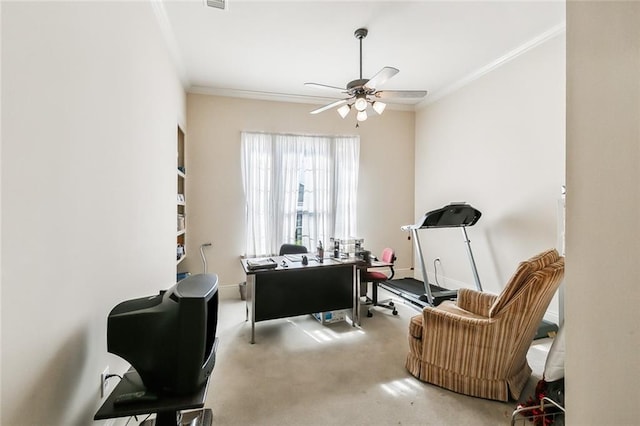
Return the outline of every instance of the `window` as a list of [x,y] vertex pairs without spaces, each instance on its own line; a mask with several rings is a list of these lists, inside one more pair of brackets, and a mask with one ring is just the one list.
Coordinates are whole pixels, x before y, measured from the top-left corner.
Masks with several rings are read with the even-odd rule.
[[241,138],[243,183],[246,202],[246,256],[256,256],[276,254],[282,243],[293,243],[305,245],[311,250],[322,240],[325,245],[331,237],[344,238],[356,235],[356,221],[359,145],[359,136],[341,137],[316,136],[243,132]]

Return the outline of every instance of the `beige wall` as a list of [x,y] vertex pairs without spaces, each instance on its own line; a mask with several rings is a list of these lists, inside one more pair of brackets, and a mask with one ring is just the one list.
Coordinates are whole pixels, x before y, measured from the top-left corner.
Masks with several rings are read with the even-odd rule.
[[567,211],[566,334],[567,358],[566,363],[568,424],[583,425],[638,425],[638,407],[640,400],[637,391],[640,374],[639,350],[640,346],[640,241],[636,224],[640,201],[640,2],[596,2],[570,1],[567,10]]
[[[461,89],[419,111],[416,120],[416,191],[415,195],[416,217],[454,201],[466,201],[483,212],[480,221],[468,231],[480,278],[485,291],[499,294],[519,262],[543,250],[557,246],[558,202],[564,182],[565,139],[565,38],[563,34],[525,53]],[[456,229],[421,230],[421,240],[428,274],[433,273],[433,259],[441,258],[442,268],[437,269],[439,282],[448,288],[474,287],[473,278],[460,231]],[[548,314],[549,319],[558,321],[558,306],[554,301]]]
[[2,2],[2,242],[2,420],[2,425],[89,425],[100,402],[99,375],[108,364],[113,373],[123,373],[126,363],[106,351],[106,322],[109,311],[122,300],[151,295],[175,282],[175,260],[176,124],[185,114],[185,96],[167,53],[150,3],[75,2],[59,3]]
[[411,246],[400,229],[401,225],[413,222],[413,194],[414,112],[386,110],[382,117],[372,117],[356,129],[353,115],[343,120],[333,111],[311,116],[308,112],[317,106],[297,103],[284,103],[221,97],[199,94],[188,94],[187,155],[187,226],[188,230],[187,257],[180,269],[201,273],[203,267],[199,252],[200,245],[211,241],[212,247],[206,249],[208,271],[219,273],[221,285],[236,286],[245,279],[238,259],[244,252],[244,199],[240,166],[240,134],[241,130],[311,134],[358,134],[361,138],[360,169],[358,199],[358,233],[365,241],[365,247],[378,254],[386,245],[395,248],[398,253],[398,269],[409,269],[411,265]]

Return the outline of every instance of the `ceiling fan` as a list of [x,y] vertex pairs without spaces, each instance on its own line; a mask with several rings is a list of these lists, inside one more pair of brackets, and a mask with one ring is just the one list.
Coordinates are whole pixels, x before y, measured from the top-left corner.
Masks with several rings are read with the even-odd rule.
[[367,119],[367,113],[366,111],[369,104],[376,113],[382,114],[387,105],[377,99],[417,99],[425,97],[428,91],[418,90],[378,90],[378,87],[385,83],[389,79],[398,73],[398,69],[391,67],[384,67],[370,79],[364,79],[362,76],[362,41],[367,35],[369,31],[365,28],[358,28],[353,35],[359,40],[360,48],[360,74],[359,78],[349,82],[345,88],[310,82],[304,84],[307,86],[336,91],[347,95],[347,97],[336,101],[311,111],[311,114],[316,114],[338,106],[337,111],[342,118],[345,118],[353,106],[357,111],[357,121],[363,121]]

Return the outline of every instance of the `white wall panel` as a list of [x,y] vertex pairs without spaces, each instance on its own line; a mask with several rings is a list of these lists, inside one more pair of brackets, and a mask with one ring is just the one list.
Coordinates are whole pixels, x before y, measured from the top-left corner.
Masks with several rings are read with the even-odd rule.
[[[499,293],[507,282],[519,262],[548,248],[556,247],[558,239],[557,223],[558,205],[565,172],[565,38],[562,34],[516,58],[490,73],[419,111],[416,118],[416,191],[415,195],[416,217],[454,201],[466,201],[482,212],[480,222],[468,230],[481,281],[486,292]],[[455,229],[420,230],[423,252],[428,271],[433,272],[433,259],[441,258],[442,267],[438,269],[439,280],[446,288],[474,287],[473,278],[460,231]],[[558,308],[554,301],[550,310],[551,319],[557,320]]]
[[175,282],[175,159],[176,128],[179,118],[184,116],[184,93],[175,74],[149,3],[99,2],[2,3],[2,19],[2,424],[89,425],[100,402],[99,375],[108,364],[112,372],[121,373],[127,364],[106,352],[106,320],[110,309],[122,300],[153,294]]

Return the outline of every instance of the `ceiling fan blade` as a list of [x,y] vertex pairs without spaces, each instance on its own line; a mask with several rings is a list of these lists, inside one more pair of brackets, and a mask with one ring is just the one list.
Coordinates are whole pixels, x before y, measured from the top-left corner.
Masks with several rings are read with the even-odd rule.
[[309,82],[304,83],[305,86],[317,88],[325,90],[336,90],[341,92],[346,93],[346,89],[344,88],[322,84]]
[[406,99],[411,98],[422,98],[426,96],[428,92],[423,90],[387,90],[383,91],[379,91],[375,92],[374,96],[381,99],[402,98]]
[[316,114],[327,110],[340,105],[347,103],[348,99],[343,99],[331,103],[329,104],[314,110],[309,113],[311,114]]
[[374,89],[378,86],[383,84],[390,78],[397,74],[399,71],[398,69],[391,67],[384,67],[363,86],[367,89]]

